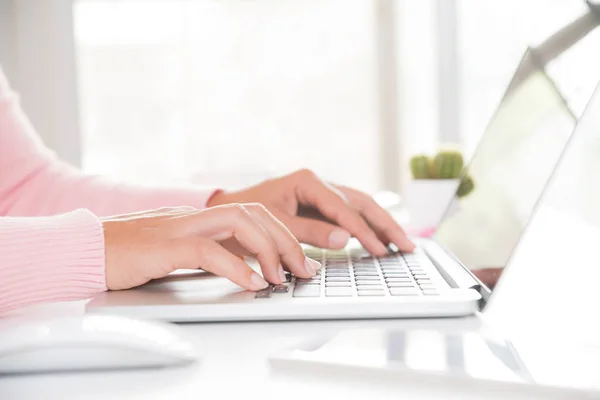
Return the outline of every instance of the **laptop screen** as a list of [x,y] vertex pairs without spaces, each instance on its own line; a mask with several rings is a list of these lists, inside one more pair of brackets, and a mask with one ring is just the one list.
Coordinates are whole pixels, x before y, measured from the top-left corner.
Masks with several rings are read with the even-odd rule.
[[[600,388],[600,323],[598,282],[600,282],[600,143],[600,84],[589,103],[557,168],[508,264],[506,272],[499,282],[484,312],[487,320],[502,327],[506,333],[516,337],[530,336],[543,344],[539,348],[546,353],[531,370],[534,379],[542,384],[562,378],[554,373],[556,365],[567,365],[578,371],[577,378],[593,382]],[[583,355],[595,353],[595,367],[577,360],[569,359],[571,352],[563,352],[564,347],[574,345],[588,349]],[[535,354],[521,353],[521,358],[536,360]],[[564,353],[567,359],[561,359],[555,355]]]
[[[575,119],[551,80],[540,70],[531,75],[505,96],[488,126],[474,155],[468,169],[475,182],[475,189],[466,197],[454,199],[450,206],[435,235],[435,239],[452,253],[470,269],[504,267],[518,241],[538,199],[566,145],[575,124]],[[525,60],[516,71],[515,76],[526,66]]]

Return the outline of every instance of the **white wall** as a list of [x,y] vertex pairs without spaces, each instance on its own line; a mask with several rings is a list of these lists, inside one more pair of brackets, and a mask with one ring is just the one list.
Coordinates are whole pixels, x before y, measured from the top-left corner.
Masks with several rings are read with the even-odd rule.
[[14,20],[13,16],[14,12],[14,5],[13,7],[14,0],[0,0],[0,63],[10,80],[13,76],[13,66],[11,61],[14,61],[13,48],[14,26]]
[[13,86],[20,93],[23,107],[47,145],[54,149],[60,157],[77,165],[80,165],[80,149],[76,70],[74,52],[72,9],[72,0],[0,0],[0,62],[6,71]]

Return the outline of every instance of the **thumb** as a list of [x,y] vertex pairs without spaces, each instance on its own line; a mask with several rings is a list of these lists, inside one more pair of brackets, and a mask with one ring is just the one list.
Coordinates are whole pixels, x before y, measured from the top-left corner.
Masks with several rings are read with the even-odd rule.
[[326,222],[303,217],[291,216],[287,216],[280,219],[288,228],[300,242],[323,248],[334,249],[340,249],[346,246],[351,236],[349,232],[335,225]]

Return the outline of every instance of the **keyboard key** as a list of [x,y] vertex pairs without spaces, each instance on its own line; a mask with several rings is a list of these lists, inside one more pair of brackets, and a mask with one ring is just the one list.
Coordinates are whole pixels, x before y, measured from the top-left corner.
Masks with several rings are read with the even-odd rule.
[[345,264],[341,264],[337,265],[328,265],[324,268],[327,270],[345,270],[349,269],[349,265]]
[[296,286],[321,286],[321,281],[307,282],[300,282],[296,281]]
[[268,298],[270,297],[272,292],[272,288],[270,287],[267,288],[256,292],[255,297],[256,298]]
[[273,291],[273,293],[287,293],[289,289],[287,285],[285,285],[281,284],[283,285],[278,285],[274,286]]
[[387,286],[390,288],[395,287],[416,287],[416,285],[414,283],[410,282],[387,282]]
[[340,276],[330,276],[332,277],[327,276],[325,279],[326,282],[350,282],[351,280],[352,279],[348,276],[346,277]]
[[412,274],[408,271],[400,270],[382,270],[383,275],[396,275],[405,276],[409,276]]
[[423,289],[424,296],[425,295],[439,295],[439,292],[437,290],[433,289]]
[[370,270],[354,270],[354,274],[356,275],[361,274],[370,275],[374,274],[379,275],[379,271],[377,269],[374,269]]
[[382,290],[359,290],[358,293],[359,296],[384,296],[385,294],[386,293]]
[[351,287],[352,285],[350,281],[344,282],[334,282],[326,281],[325,283],[325,287]]
[[409,274],[407,273],[397,273],[383,272],[384,277],[389,278],[409,278]]
[[421,294],[419,293],[421,292],[417,289],[411,288],[404,288],[394,287],[389,289],[392,296],[413,296]]
[[366,262],[363,261],[359,262],[355,262],[352,264],[356,267],[376,267],[376,265],[374,261]]
[[411,278],[407,277],[386,277],[385,280],[387,282],[413,282]]
[[346,273],[327,273],[326,275],[326,279],[332,277],[350,277],[350,273],[348,272],[344,272]]
[[372,276],[374,276],[379,277],[379,273],[377,271],[369,272],[359,271],[355,271],[354,275],[357,277]]
[[353,296],[355,292],[353,288],[334,287],[330,287],[325,289],[325,295],[328,297],[351,297]]
[[350,275],[350,271],[348,270],[344,270],[346,271],[326,271],[325,275],[328,276],[348,276]]
[[391,259],[379,260],[379,263],[383,265],[407,265],[406,261],[404,259],[397,257],[398,258]]
[[304,286],[296,286],[294,289],[293,293],[293,297],[320,297],[320,286],[312,285],[308,285]]
[[312,286],[319,287],[321,284],[320,280],[315,282],[296,282],[296,287],[308,286]]
[[383,264],[382,263],[381,268],[385,270],[390,269],[399,269],[406,270],[410,269],[407,266],[399,264]]
[[382,269],[382,272],[385,274],[403,274],[407,275],[410,274],[410,271],[402,269]]
[[372,280],[377,281],[381,281],[382,279],[377,275],[375,276],[357,276],[355,277],[356,281],[368,281]]
[[314,277],[306,278],[302,278],[296,277],[296,281],[298,282],[302,282],[313,281],[317,280],[317,281],[321,279],[321,277],[319,276],[312,276]]
[[363,280],[361,281],[357,281],[356,283],[357,287],[374,286],[381,286],[383,282],[374,280],[368,281]]

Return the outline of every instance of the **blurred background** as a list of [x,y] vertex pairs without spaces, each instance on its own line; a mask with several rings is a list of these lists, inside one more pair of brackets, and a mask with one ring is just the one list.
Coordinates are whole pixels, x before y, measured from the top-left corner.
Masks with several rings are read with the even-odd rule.
[[[62,157],[88,171],[137,182],[198,182],[209,185],[238,186],[307,166],[326,179],[349,184],[372,193],[384,189],[401,192],[410,178],[407,161],[415,153],[436,151],[442,144],[456,144],[470,157],[528,45],[534,47],[590,10],[586,2],[578,0],[71,0],[0,0],[0,62],[15,88],[20,92],[23,106],[47,144]],[[590,83],[600,69],[600,50],[583,46],[573,50],[589,53],[589,64],[562,62],[558,58],[546,70],[575,112],[584,105],[594,86]]]

